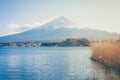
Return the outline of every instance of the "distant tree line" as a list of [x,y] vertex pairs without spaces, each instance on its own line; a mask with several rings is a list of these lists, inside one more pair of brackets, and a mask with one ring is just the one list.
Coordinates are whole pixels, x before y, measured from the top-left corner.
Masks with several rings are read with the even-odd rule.
[[10,47],[8,46],[13,47],[33,47],[46,46],[53,46],[64,47],[68,47],[77,46],[75,47],[84,46],[89,46],[89,40],[85,38],[80,38],[82,39],[67,39],[60,42],[12,42],[4,43],[0,43],[0,47]]

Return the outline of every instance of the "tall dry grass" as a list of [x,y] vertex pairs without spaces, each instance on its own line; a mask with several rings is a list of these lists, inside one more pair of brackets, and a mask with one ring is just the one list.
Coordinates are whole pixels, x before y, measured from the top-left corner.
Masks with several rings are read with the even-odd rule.
[[120,42],[116,42],[118,41],[114,42],[105,41],[103,42],[97,42],[90,44],[92,45],[93,53],[91,57],[91,59],[103,64],[104,65],[108,68],[113,70],[120,74]]

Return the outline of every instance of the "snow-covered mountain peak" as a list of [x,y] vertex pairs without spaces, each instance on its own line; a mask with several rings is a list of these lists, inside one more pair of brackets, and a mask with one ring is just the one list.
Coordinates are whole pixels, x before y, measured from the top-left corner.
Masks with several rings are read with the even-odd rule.
[[63,16],[59,16],[61,17],[56,17],[52,19],[51,19],[46,23],[41,26],[40,29],[43,28],[47,30],[52,29],[65,28],[71,28],[75,27],[75,24],[71,21],[65,17]]
[[63,16],[58,16],[60,17],[56,17],[52,20],[59,21],[69,21],[68,18],[67,18]]

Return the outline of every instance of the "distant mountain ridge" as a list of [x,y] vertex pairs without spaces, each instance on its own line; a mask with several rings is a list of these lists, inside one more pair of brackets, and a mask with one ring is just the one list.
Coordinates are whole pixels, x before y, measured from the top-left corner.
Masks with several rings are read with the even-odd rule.
[[77,25],[73,23],[73,22],[62,16],[63,17],[58,17],[38,27],[28,31],[23,32],[18,34],[10,35],[2,37],[0,37],[0,42],[17,42],[30,41],[34,41],[49,40],[61,40],[69,38],[86,38],[91,40],[102,39],[106,39],[110,36],[115,36],[118,34],[107,32],[108,31],[97,30],[91,29],[81,28],[77,28]]

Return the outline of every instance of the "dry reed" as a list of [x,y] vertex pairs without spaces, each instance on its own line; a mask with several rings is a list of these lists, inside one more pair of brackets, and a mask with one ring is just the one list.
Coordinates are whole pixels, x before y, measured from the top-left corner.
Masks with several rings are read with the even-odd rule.
[[105,41],[103,42],[96,42],[92,44],[91,44],[93,51],[93,55],[92,53],[91,59],[96,61],[104,65],[108,68],[111,69],[120,74],[120,42],[115,41],[117,42],[115,42]]

